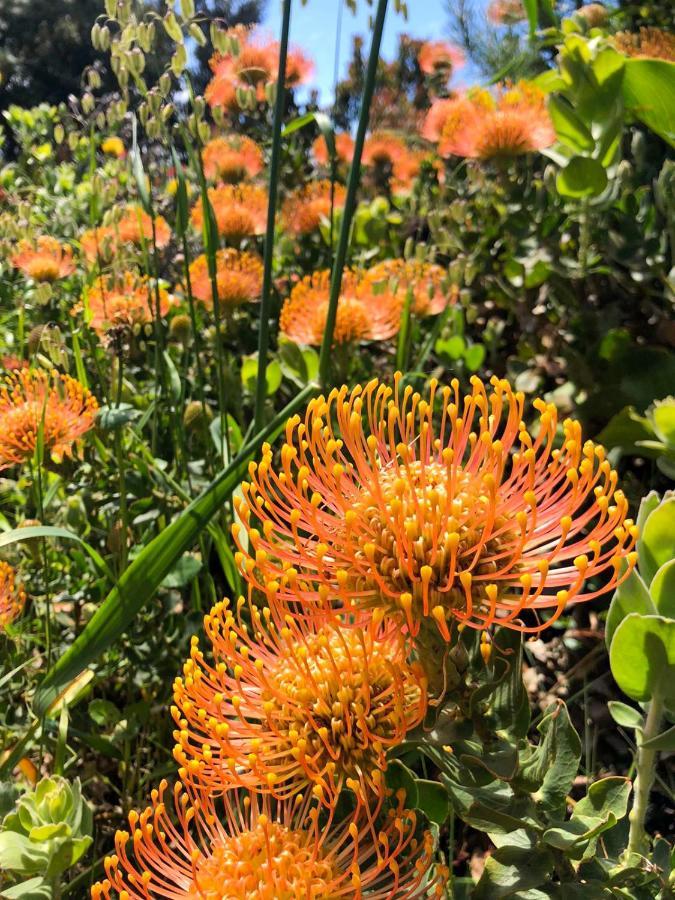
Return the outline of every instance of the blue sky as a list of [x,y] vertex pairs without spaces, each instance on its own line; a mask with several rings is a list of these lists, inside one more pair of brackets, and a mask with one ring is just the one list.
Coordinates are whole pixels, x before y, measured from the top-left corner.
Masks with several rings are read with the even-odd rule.
[[[313,59],[315,66],[314,82],[320,89],[322,102],[329,103],[333,95],[333,76],[335,60],[335,35],[339,7],[345,0],[310,0],[303,6],[300,0],[294,0],[291,15],[291,41],[301,46]],[[441,39],[447,36],[446,0],[409,0],[408,20],[395,12],[393,0],[389,2],[381,53],[386,58],[392,58],[398,42],[398,35],[404,32],[423,39]],[[344,74],[347,62],[351,54],[352,36],[356,34],[364,35],[368,46],[369,18],[374,9],[364,0],[357,0],[357,15],[352,14],[344,3],[340,52],[340,75]],[[262,24],[264,29],[273,33],[278,38],[281,22],[281,0],[268,0],[266,13]]]

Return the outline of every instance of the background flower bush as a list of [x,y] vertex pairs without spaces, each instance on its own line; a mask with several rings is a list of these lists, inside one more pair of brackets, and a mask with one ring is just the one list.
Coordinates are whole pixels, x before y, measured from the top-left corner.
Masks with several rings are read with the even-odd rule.
[[[665,898],[672,895],[672,787],[675,558],[673,348],[673,39],[659,7],[567,10],[545,3],[491,4],[488,30],[472,27],[467,7],[455,6],[456,37],[465,45],[403,37],[394,63],[378,59],[387,0],[374,3],[370,54],[359,44],[331,109],[299,103],[296,87],[312,83],[310,53],[288,44],[288,0],[280,36],[249,29],[254,3],[219,19],[191,1],[151,8],[110,0],[91,17],[94,60],[68,103],[6,108],[0,186],[0,359],[0,554],[0,897],[586,897]],[[483,69],[486,84],[458,88],[457,73],[469,57]]]

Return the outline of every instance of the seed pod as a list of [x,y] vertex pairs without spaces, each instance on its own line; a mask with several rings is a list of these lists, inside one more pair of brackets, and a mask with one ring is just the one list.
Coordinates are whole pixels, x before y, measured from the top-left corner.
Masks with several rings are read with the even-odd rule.
[[158,83],[158,87],[162,97],[166,98],[169,94],[171,89],[171,76],[165,71],[160,77]]
[[170,339],[186,346],[189,344],[192,333],[191,322],[188,315],[175,315],[170,322],[169,331],[169,335]]
[[198,400],[192,400],[185,407],[183,415],[183,425],[186,431],[193,432],[205,428],[213,420],[213,414],[211,410],[208,406],[204,405]]
[[83,112],[87,115],[93,111],[95,104],[95,100],[92,94],[88,91],[83,94],[81,100],[81,104]]
[[187,54],[185,48],[182,44],[179,44],[171,59],[170,67],[172,72],[177,78],[181,76],[187,64]]
[[164,28],[170,38],[175,42],[182,45],[183,37],[183,32],[177,18],[173,12],[168,12],[162,21],[163,21]]
[[110,48],[111,44],[111,35],[110,30],[107,25],[101,28],[99,36],[99,42],[100,48],[103,52],[107,52]]
[[267,101],[270,105],[274,105],[276,101],[277,90],[277,86],[276,82],[270,82],[265,85],[265,94]]
[[63,126],[60,122],[54,128],[54,139],[57,144],[61,144],[64,140],[65,136],[65,131]]
[[195,40],[198,45],[202,47],[206,45],[207,41],[205,34],[197,23],[191,23],[188,27],[188,31],[191,37]]
[[227,52],[228,40],[225,32],[219,28],[215,21],[212,20],[210,24],[210,37],[212,45],[217,52],[224,54]]
[[101,26],[97,23],[95,23],[91,31],[91,40],[93,47],[97,50],[103,50],[100,44],[100,40]]
[[117,0],[105,0],[105,9],[107,14],[110,19],[115,19],[117,11]]
[[180,9],[182,18],[186,20],[191,18],[195,16],[195,5],[193,0],[180,0]]

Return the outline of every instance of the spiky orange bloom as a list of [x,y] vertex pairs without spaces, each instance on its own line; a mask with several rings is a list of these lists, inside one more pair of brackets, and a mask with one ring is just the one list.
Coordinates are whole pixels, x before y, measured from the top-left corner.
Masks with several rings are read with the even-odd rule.
[[111,259],[115,248],[116,240],[115,230],[109,226],[99,226],[84,231],[80,236],[79,240],[81,249],[87,261],[91,263],[99,261],[106,262]]
[[117,136],[110,136],[101,142],[101,149],[104,154],[112,156],[118,159],[124,159],[126,155],[126,152],[123,141]]
[[72,257],[72,248],[49,236],[39,236],[34,243],[28,240],[21,240],[18,245],[16,253],[11,256],[11,264],[33,280],[41,282],[53,282],[60,278],[66,277],[75,271],[75,264]]
[[0,631],[4,630],[21,612],[26,600],[26,595],[22,588],[16,584],[16,575],[14,569],[4,561],[0,561]]
[[[346,163],[351,162],[354,146],[354,140],[348,132],[342,132],[335,135],[335,149],[336,157],[339,162]],[[327,166],[330,161],[327,147],[324,137],[320,136],[313,142],[312,151],[316,163],[321,166]]]
[[[236,26],[228,31],[228,35],[237,41],[239,51],[236,55],[232,53],[214,55],[209,62],[213,75],[205,90],[205,98],[211,107],[224,107],[234,112],[239,108],[237,96],[238,90],[254,91],[258,102],[265,102],[265,86],[276,83],[278,70],[279,44],[275,41],[265,41],[251,29],[244,26]],[[294,87],[306,81],[313,69],[311,61],[298,49],[290,47],[287,58],[285,86]]]
[[[144,242],[151,242],[153,237],[153,219],[144,211],[140,205],[129,205],[124,211],[116,226],[116,234],[119,241],[123,243],[129,243],[139,246]],[[154,218],[155,236],[155,241],[158,248],[164,248],[168,243],[171,236],[171,229],[163,216],[159,215]]]
[[[216,255],[216,278],[218,298],[227,308],[259,300],[262,291],[263,271],[263,263],[258,255],[229,248],[218,251]],[[213,298],[211,282],[209,277],[207,257],[202,255],[192,262],[189,269],[193,296],[200,300],[205,306],[212,308]]]
[[441,897],[443,870],[433,874],[434,841],[430,832],[421,830],[414,812],[405,809],[401,791],[388,807],[381,810],[377,828],[365,814],[354,821],[326,822],[317,809],[301,797],[283,804],[231,790],[223,799],[222,813],[205,790],[192,795],[178,783],[172,790],[175,816],[170,816],[164,799],[168,786],[164,780],[152,794],[152,805],[140,814],[133,812],[129,815],[130,832],[118,831],[115,838],[115,854],[105,858],[106,879],[92,887],[92,900],[167,898],[171,900],[306,900],[324,898],[359,900],[412,900]]
[[[423,622],[434,622],[447,641],[453,620],[481,629],[497,624],[523,631],[537,632],[558,617],[569,603],[589,600],[616,587],[623,560],[632,568],[637,528],[627,516],[628,504],[602,447],[583,440],[579,423],[569,418],[562,423],[562,445],[556,449],[558,421],[556,407],[539,399],[532,403],[539,416],[532,438],[523,423],[525,396],[495,377],[489,390],[474,376],[470,395],[462,397],[457,379],[441,389],[434,379],[427,398],[402,385],[398,374],[393,388],[375,381],[351,391],[345,386],[311,402],[304,418],[289,419],[279,472],[273,465],[273,451],[266,445],[260,465],[253,464],[237,510],[250,537],[255,566],[243,566],[250,582],[267,591],[271,603],[287,589],[303,594],[305,615],[324,615],[323,598],[336,596],[349,613],[371,616],[376,625],[393,617],[415,638]],[[520,619],[527,610],[553,610],[548,622],[527,624]]]
[[655,27],[641,27],[637,33],[625,32],[618,33],[614,37],[614,44],[617,50],[623,54],[632,57],[662,59],[671,62],[675,61],[675,34],[663,30]]
[[237,183],[248,178],[253,178],[262,171],[264,163],[263,151],[256,142],[246,136],[233,134],[214,138],[205,145],[203,153],[203,163],[205,176],[212,180],[221,180],[228,183]]
[[418,56],[418,63],[422,72],[428,75],[434,75],[451,71],[462,67],[465,62],[464,54],[459,48],[447,42],[441,41],[428,41],[421,46]]
[[505,25],[513,25],[523,21],[526,17],[525,9],[521,0],[491,0],[487,8],[487,15],[488,19],[492,24],[500,26]]
[[239,606],[251,614],[252,634],[226,601],[217,604],[205,618],[205,630],[213,648],[213,663],[208,662],[193,637],[190,658],[174,684],[175,758],[191,783],[208,786],[211,791],[223,791],[234,785],[288,799],[306,789],[327,806],[334,805],[343,787],[349,787],[364,804],[382,791],[387,748],[400,744],[409,730],[422,722],[426,709],[426,684],[418,666],[407,664],[399,633],[391,632],[377,642],[369,630],[340,628],[340,623],[308,628],[291,620],[277,629],[266,608],[263,616],[253,604],[246,607],[242,597]]
[[[146,277],[127,271],[117,275],[101,276],[88,291],[85,304],[89,314],[88,324],[100,337],[113,328],[122,327],[131,329],[153,322],[156,310],[156,293],[154,284]],[[173,303],[173,298],[163,287],[158,287],[161,317],[167,315]]]
[[[326,180],[307,183],[289,195],[284,202],[282,208],[282,223],[285,231],[296,236],[305,235],[316,231],[324,218],[330,220],[331,208],[331,182]],[[341,209],[345,204],[346,191],[343,185],[336,183],[333,187],[333,204],[335,210]]]
[[24,462],[32,457],[37,446],[39,432],[41,427],[44,449],[55,462],[60,462],[64,455],[72,455],[73,446],[80,437],[92,428],[98,409],[97,401],[86,388],[68,375],[36,369],[21,369],[6,376],[0,390],[0,470]]
[[418,316],[435,315],[457,300],[457,287],[449,284],[447,272],[439,265],[418,260],[388,259],[379,263],[367,270],[366,277],[372,284],[399,294],[404,298],[410,289],[413,294],[413,310]]
[[375,132],[366,139],[363,151],[362,164],[367,167],[372,167],[376,172],[390,177],[392,188],[396,190],[408,190],[419,172],[421,160],[425,155],[409,150],[403,140],[388,132]]
[[[403,298],[394,296],[389,291],[375,292],[369,282],[354,271],[344,271],[341,293],[338,303],[334,340],[335,345],[370,340],[386,340],[394,336],[399,330]],[[321,344],[327,318],[330,283],[330,271],[324,270],[305,277],[295,285],[283,306],[280,317],[280,331],[295,342],[317,346]]]
[[519,82],[516,86],[502,85],[494,95],[485,89],[473,89],[467,94],[450,99],[436,101],[432,106],[423,125],[423,136],[438,143],[438,153],[446,157],[451,155],[483,159],[516,156],[546,148],[555,141],[555,131],[546,106],[545,95],[531,83]]
[[[264,188],[243,183],[242,185],[224,185],[208,189],[208,196],[213,209],[219,233],[228,240],[237,241],[247,237],[263,234],[266,226],[267,212],[267,192]],[[194,227],[201,230],[203,223],[203,206],[200,198],[191,211],[191,220]]]

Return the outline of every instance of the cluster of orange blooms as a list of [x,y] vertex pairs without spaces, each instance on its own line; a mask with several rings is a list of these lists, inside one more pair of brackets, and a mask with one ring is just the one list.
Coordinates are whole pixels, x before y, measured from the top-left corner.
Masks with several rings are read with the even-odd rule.
[[21,613],[26,600],[26,595],[23,589],[16,584],[16,575],[14,569],[6,562],[0,560],[0,633]]
[[[418,261],[386,260],[364,271],[346,270],[343,274],[334,333],[334,343],[339,346],[364,341],[383,341],[391,338],[399,331],[402,314],[408,291],[412,292],[412,311],[417,316],[435,315],[456,299],[457,289],[447,284],[446,272],[439,265]],[[304,277],[292,289],[282,308],[280,319],[280,331],[294,342],[317,346],[321,345],[328,312],[330,288],[330,271],[323,270]]]
[[614,37],[614,45],[618,51],[630,57],[660,59],[675,63],[675,36],[671,33],[655,27],[641,27],[637,33],[625,32],[618,33]]

